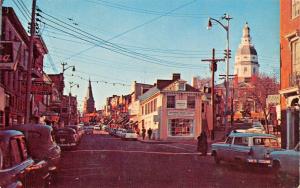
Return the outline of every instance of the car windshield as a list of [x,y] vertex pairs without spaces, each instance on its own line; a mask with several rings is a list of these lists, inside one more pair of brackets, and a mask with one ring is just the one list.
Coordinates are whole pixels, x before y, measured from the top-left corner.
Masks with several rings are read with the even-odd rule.
[[277,139],[273,138],[254,138],[253,140],[253,144],[255,145],[259,145],[267,147],[279,147],[279,144]]

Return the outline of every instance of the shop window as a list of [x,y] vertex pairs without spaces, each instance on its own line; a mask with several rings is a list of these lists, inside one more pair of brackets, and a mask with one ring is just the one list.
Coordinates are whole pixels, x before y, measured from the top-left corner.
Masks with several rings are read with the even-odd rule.
[[195,96],[188,96],[187,99],[187,107],[189,108],[193,108],[194,110],[195,106]]
[[193,126],[194,122],[193,119],[169,119],[168,121],[169,135],[172,136],[192,136],[193,134]]
[[167,108],[175,108],[175,96],[167,96]]
[[292,19],[293,19],[299,16],[300,14],[300,0],[292,0]]

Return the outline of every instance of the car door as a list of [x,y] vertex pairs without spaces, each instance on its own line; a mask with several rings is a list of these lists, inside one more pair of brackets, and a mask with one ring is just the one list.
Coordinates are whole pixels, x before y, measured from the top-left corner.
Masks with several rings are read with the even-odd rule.
[[222,159],[227,161],[230,160],[229,156],[228,156],[230,152],[231,148],[232,140],[233,142],[233,137],[228,136],[224,144],[219,145],[218,152],[219,157],[222,158]]
[[244,162],[248,161],[247,160],[247,157],[250,150],[250,146],[249,148],[248,143],[249,138],[247,137],[235,137],[232,144],[230,157],[231,161]]
[[288,172],[294,175],[299,175],[299,171],[300,157],[300,153],[299,146],[300,148],[299,144],[288,154],[290,155],[286,157],[287,161],[286,159],[287,164],[286,167]]

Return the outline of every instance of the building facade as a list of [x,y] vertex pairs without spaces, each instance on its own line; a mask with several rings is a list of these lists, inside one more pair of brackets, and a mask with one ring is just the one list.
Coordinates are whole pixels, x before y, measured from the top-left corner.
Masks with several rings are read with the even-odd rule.
[[201,92],[195,88],[189,85],[186,81],[181,79],[179,74],[173,74],[173,80],[157,80],[156,84],[150,89],[139,97],[141,113],[141,120],[139,123],[139,128],[152,129],[153,131],[153,138],[161,140],[180,139],[196,139],[199,135],[201,131]]
[[258,58],[256,50],[254,46],[251,42],[250,29],[248,25],[248,23],[246,23],[243,28],[243,34],[241,40],[241,42],[236,52],[235,58],[234,73],[238,77],[238,81],[241,82],[250,82],[253,76],[258,74],[259,72],[259,67]]
[[299,131],[300,133],[299,124],[299,112],[300,84],[300,0],[281,0],[280,3],[280,54],[281,58],[280,67],[281,81],[280,91],[281,97],[281,107],[282,111],[281,115],[282,133],[282,147],[287,148],[293,148],[299,141]]

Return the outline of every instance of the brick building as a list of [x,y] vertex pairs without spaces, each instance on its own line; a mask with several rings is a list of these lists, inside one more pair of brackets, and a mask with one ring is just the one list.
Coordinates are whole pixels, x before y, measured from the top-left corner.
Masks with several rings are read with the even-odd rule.
[[299,140],[299,112],[300,84],[300,0],[280,0],[280,52],[281,60],[280,64],[281,84],[280,90],[281,98],[281,107],[282,111],[281,118],[281,123],[283,128],[282,133],[282,147],[287,148],[292,148]]

